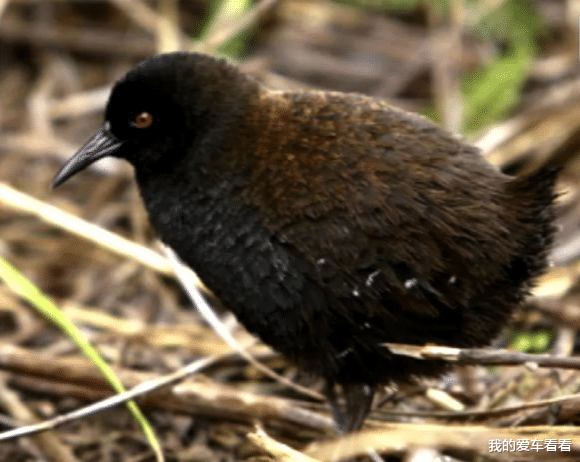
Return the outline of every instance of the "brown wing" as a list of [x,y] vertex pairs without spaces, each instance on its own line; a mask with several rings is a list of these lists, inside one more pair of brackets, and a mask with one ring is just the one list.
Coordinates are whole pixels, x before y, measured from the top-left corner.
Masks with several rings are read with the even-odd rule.
[[508,179],[490,166],[474,148],[468,147],[423,118],[400,111],[360,95],[306,94],[276,94],[270,98],[278,116],[264,131],[250,188],[243,193],[266,219],[266,225],[286,244],[310,264],[313,277],[328,291],[339,298],[364,300],[364,309],[385,314],[385,304],[436,321],[446,311],[466,305],[471,297],[482,290],[493,272],[514,253],[514,243],[510,236],[511,223],[505,212],[503,191]]

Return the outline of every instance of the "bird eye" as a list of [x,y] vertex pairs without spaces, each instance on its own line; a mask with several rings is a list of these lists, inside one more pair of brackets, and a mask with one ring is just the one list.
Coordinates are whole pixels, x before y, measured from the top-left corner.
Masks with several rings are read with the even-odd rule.
[[135,117],[131,124],[135,126],[136,127],[142,129],[149,128],[153,123],[153,117],[150,113],[146,112],[142,112],[135,116]]

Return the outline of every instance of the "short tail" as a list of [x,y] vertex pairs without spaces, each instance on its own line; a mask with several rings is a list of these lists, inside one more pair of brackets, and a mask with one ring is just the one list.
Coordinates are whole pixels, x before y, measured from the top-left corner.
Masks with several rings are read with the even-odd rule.
[[545,211],[550,213],[556,195],[554,191],[554,187],[557,176],[561,169],[559,166],[547,165],[527,175],[517,177],[509,184],[508,189],[512,197],[519,198],[521,205],[526,208],[532,217]]
[[557,195],[554,190],[556,179],[561,167],[549,165],[541,168],[530,174],[515,178],[508,184],[508,193],[511,200],[516,206],[515,212],[517,216],[519,229],[514,230],[520,234],[521,252],[517,259],[512,262],[512,267],[523,282],[535,277],[542,273],[547,266],[548,257],[556,229],[554,224],[555,214],[554,201]]

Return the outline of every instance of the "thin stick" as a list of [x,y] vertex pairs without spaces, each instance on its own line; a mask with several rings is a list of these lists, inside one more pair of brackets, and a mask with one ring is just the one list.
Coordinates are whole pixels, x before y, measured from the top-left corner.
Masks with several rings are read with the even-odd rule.
[[142,383],[123,393],[118,394],[72,412],[58,416],[52,419],[41,422],[37,424],[21,427],[1,433],[0,434],[0,441],[3,441],[52,429],[63,424],[86,417],[111,408],[160,388],[179,381],[197,372],[211,364],[218,358],[212,355],[193,362],[171,374],[148,381]]
[[194,50],[209,52],[213,51],[230,38],[242,31],[257,21],[260,16],[277,2],[277,0],[261,0],[258,4],[251,9],[233,23],[228,25],[215,31],[210,31],[209,35],[201,42],[194,42],[193,49]]
[[562,357],[543,354],[531,354],[501,350],[494,350],[479,348],[458,348],[435,345],[420,346],[416,345],[385,343],[383,345],[395,354],[407,356],[419,359],[430,360],[442,360],[464,364],[495,365],[512,365],[531,364],[541,367],[554,367],[574,369],[580,369],[580,357]]
[[148,248],[131,241],[49,204],[19,191],[4,183],[0,182],[0,202],[13,209],[33,215],[50,224],[86,239],[119,255],[129,258],[165,275],[171,275],[173,272],[167,259],[160,254]]

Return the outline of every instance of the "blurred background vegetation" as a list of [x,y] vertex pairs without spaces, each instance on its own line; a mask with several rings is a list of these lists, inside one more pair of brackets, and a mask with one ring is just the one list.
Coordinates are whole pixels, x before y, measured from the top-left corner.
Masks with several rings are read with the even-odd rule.
[[[166,266],[150,263],[77,234],[67,215],[52,215],[49,203],[148,248],[159,250],[127,165],[107,160],[52,192],[49,183],[60,166],[98,127],[112,83],[140,60],[158,52],[189,50],[225,56],[268,87],[280,89],[311,88],[361,92],[426,115],[481,148],[490,161],[507,172],[517,174],[550,162],[564,167],[559,182],[559,232],[552,256],[554,266],[540,282],[511,329],[495,344],[529,352],[568,355],[578,353],[580,249],[580,69],[578,44],[579,0],[181,0],[0,0],[0,253],[64,309],[130,387],[153,374],[167,373],[198,357],[228,354],[229,348],[199,319]],[[298,424],[289,410],[304,409],[324,414],[326,408],[273,381],[240,360],[227,357],[195,379],[185,397],[161,392],[141,401],[171,460],[279,460],[246,438],[256,417],[279,439],[299,449],[332,433],[327,424]],[[110,394],[109,387],[82,362],[74,345],[7,286],[0,286],[0,430],[60,414]],[[424,381],[413,392],[389,389],[390,397],[374,417],[443,424],[477,418],[492,427],[539,424],[571,425],[578,421],[580,403],[568,399],[556,409],[543,406],[494,415],[494,409],[578,392],[579,377],[576,371],[521,367],[463,368],[440,380]],[[151,450],[124,408],[117,408],[40,437],[0,443],[0,460],[151,460]],[[313,389],[321,386],[260,344],[251,351],[278,372]],[[421,435],[411,432],[387,450],[385,460],[410,460]],[[495,433],[468,448],[447,452],[448,460],[480,460],[478,454],[490,457],[486,445]],[[248,346],[253,341],[225,311],[222,318],[240,341]],[[5,188],[13,188],[41,201],[24,204]],[[452,441],[453,428],[441,430],[440,441]],[[243,393],[265,400],[255,407]],[[433,444],[434,458],[439,457],[442,444]],[[538,452],[535,459],[544,461],[549,454]]]

